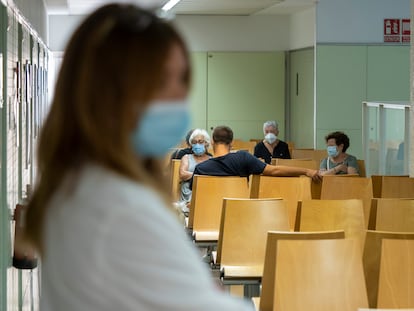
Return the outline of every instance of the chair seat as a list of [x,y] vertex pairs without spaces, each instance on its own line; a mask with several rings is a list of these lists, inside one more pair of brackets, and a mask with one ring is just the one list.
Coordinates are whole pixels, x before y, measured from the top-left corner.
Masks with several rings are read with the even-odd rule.
[[263,272],[263,266],[261,265],[256,265],[254,266],[227,266],[221,267],[222,275],[224,279],[261,279]]
[[217,242],[219,236],[219,232],[217,231],[193,231],[194,240],[197,242],[202,241],[213,241]]

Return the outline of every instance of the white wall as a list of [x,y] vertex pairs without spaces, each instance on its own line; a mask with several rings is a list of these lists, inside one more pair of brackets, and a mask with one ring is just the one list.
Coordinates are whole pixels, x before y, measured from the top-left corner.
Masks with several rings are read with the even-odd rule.
[[[175,22],[178,28],[186,39],[191,51],[280,51],[289,49],[289,16],[283,16],[185,16],[177,16]],[[49,15],[49,46],[52,51],[63,51],[69,37],[83,18],[83,16],[75,15],[69,16]]]
[[383,43],[383,18],[410,18],[410,0],[319,0],[316,7],[317,35],[316,39],[317,43]]
[[48,30],[46,9],[43,0],[14,0],[15,5],[16,5],[21,13],[30,24],[40,37],[43,42],[47,44],[48,40],[47,36]]
[[85,17],[82,15],[49,15],[49,47],[51,51],[64,51],[65,47],[73,32],[83,19]]
[[276,51],[287,50],[289,47],[289,16],[283,16],[187,16],[183,15],[176,18],[177,27],[181,30],[189,45],[191,51]]
[[292,50],[299,49],[307,47],[311,47],[315,45],[316,16],[316,12],[315,8],[313,8],[308,10],[291,15],[289,23],[290,33],[289,49]]
[[[176,17],[175,23],[185,38],[191,51],[279,51],[297,49],[314,46],[315,40],[315,9],[311,9],[291,15],[226,16],[200,16],[180,15]],[[77,15],[66,16],[49,15],[49,46],[52,51],[63,51],[69,37],[84,17]]]

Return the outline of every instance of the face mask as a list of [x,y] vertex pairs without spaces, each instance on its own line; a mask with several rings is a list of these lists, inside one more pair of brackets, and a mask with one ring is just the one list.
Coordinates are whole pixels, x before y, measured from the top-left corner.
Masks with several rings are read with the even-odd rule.
[[265,141],[269,143],[270,144],[274,143],[277,139],[277,136],[273,133],[269,133],[265,135]]
[[329,157],[334,157],[338,156],[339,152],[340,151],[338,151],[336,146],[327,146],[327,152]]
[[[177,145],[185,135],[190,125],[190,117],[187,102],[183,101],[158,101],[150,103],[133,132],[131,138],[134,151],[140,156],[151,157],[163,157],[168,153],[169,149]],[[153,140],[155,136],[156,141]]]
[[204,144],[193,144],[192,146],[192,150],[194,153],[194,154],[199,156],[205,153],[205,148]]

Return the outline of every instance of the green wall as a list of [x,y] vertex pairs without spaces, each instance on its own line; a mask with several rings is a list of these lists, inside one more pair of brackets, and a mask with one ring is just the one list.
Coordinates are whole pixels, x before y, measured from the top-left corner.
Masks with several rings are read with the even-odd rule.
[[207,129],[207,53],[203,52],[195,52],[191,54],[192,68],[192,78],[193,82],[191,87],[190,102],[192,121],[192,128],[200,128]]
[[[409,46],[339,45],[318,45],[315,50],[312,48],[289,52],[288,75],[285,74],[285,52],[192,52],[192,60],[194,71],[194,81],[191,96],[191,108],[193,119],[193,127],[201,127],[209,130],[217,125],[226,124],[233,128],[236,139],[262,138],[262,122],[273,118],[279,122],[281,139],[285,139],[285,125],[289,125],[289,141],[293,141],[298,148],[313,148],[315,141],[318,149],[326,148],[324,138],[331,131],[342,130],[350,137],[351,143],[349,153],[363,159],[362,132],[362,101],[409,101]],[[399,131],[397,127],[390,125],[388,132]],[[286,85],[288,101],[285,105],[285,87]],[[285,114],[290,118],[285,123]]]
[[285,59],[284,52],[208,52],[206,53],[193,53],[192,58],[194,67],[194,83],[192,93],[190,97],[192,102],[191,106],[193,118],[193,126],[199,126],[210,130],[218,125],[228,125],[233,129],[235,138],[246,140],[253,138],[261,138],[263,134],[262,128],[263,122],[270,119],[279,121],[280,137],[284,138],[285,126]]
[[[358,45],[353,46],[345,45],[318,45],[316,50],[316,148],[325,148],[324,136],[331,131],[342,130],[350,137],[351,144],[348,152],[363,160],[362,131],[362,101],[409,101],[409,80],[409,46],[380,46]],[[392,124],[387,131],[393,131]]]

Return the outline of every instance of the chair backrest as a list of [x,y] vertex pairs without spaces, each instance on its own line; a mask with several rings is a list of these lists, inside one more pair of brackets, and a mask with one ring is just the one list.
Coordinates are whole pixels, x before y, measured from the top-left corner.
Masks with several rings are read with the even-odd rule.
[[172,200],[174,201],[178,201],[180,197],[180,192],[181,186],[180,188],[179,168],[181,163],[181,159],[172,159],[170,163],[170,171],[171,169],[170,175],[171,181],[170,179],[171,190]]
[[298,201],[307,199],[311,199],[311,179],[305,176],[295,177],[278,177],[258,175],[252,175],[250,198],[283,198],[287,203],[289,211],[289,218],[291,226],[293,230],[296,216],[297,204]]
[[250,267],[260,275],[250,275],[253,276],[262,276],[265,253],[267,232],[271,230],[286,231],[290,230],[288,210],[285,200],[279,199],[242,199],[224,198],[217,252],[217,261],[222,269],[226,270],[226,267]]
[[[383,243],[382,243],[384,239],[404,240],[414,240],[414,232],[407,233],[399,232],[391,232],[368,230],[366,234],[366,237],[363,255],[363,261],[366,284],[370,309],[371,308],[377,308],[379,299],[379,284],[380,276],[381,258]],[[397,266],[401,264],[398,262]],[[390,288],[387,290],[394,290]],[[413,290],[409,293],[412,294]]]
[[318,169],[320,165],[317,165],[316,161],[311,159],[286,159],[276,158],[272,158],[271,160],[271,164],[274,165],[279,165],[297,167],[313,169]]
[[361,307],[367,307],[368,303],[365,285],[361,253],[358,243],[351,239],[333,239],[329,240],[294,241],[284,240],[277,242],[275,280],[274,311],[290,311],[305,310],[310,311],[331,310],[354,311]]
[[252,141],[245,141],[238,139],[234,139],[231,145],[231,149],[234,150],[244,150],[252,154],[254,153],[254,149],[256,144],[256,142]]
[[[304,159],[305,158],[295,159],[290,159],[272,158],[271,160],[271,164],[274,165],[279,165],[297,167],[313,169],[317,170],[318,168],[319,170],[319,163],[316,161],[310,158]],[[321,183],[317,183],[312,181],[311,186],[311,197],[314,199],[320,199]]]
[[380,198],[374,198],[372,201],[368,229],[373,230],[401,232],[414,232],[414,199]]
[[409,176],[392,176],[374,175],[371,176],[373,184],[374,194],[374,198],[414,198],[414,178],[410,178]]
[[266,248],[262,281],[262,289],[260,301],[260,311],[273,311],[273,299],[275,291],[275,283],[276,257],[277,243],[281,240],[308,240],[331,239],[343,239],[345,236],[344,230],[338,231],[312,232],[283,232],[269,231],[267,235]]
[[362,252],[365,239],[365,223],[363,209],[363,202],[359,199],[345,199],[343,200],[304,200],[298,204],[297,216],[295,226],[295,231],[307,232],[318,231],[344,230],[346,238],[353,238],[358,239]]
[[249,198],[249,189],[247,179],[243,177],[233,176],[208,176],[194,175],[193,180],[192,197],[190,207],[189,220],[188,227],[193,229],[193,231],[197,236],[197,232],[212,232],[216,241],[218,238],[218,233],[220,225],[220,220],[223,201],[223,197],[240,198]]
[[371,201],[373,197],[373,191],[372,182],[371,178],[350,176],[346,177],[338,176],[327,176],[325,175],[322,182],[321,199],[330,199],[334,200],[341,199],[362,199],[364,208],[365,228],[368,228],[368,221],[370,213]]
[[414,240],[383,239],[382,244],[380,270],[378,294],[378,308],[414,308]]
[[361,159],[357,159],[357,163],[359,168],[359,176],[362,177],[366,177],[366,172],[365,161]]
[[292,150],[292,154],[291,154],[293,159],[304,159],[309,158],[316,161],[316,162],[319,167],[321,160],[327,157],[327,153],[326,149],[297,149],[293,148]]

